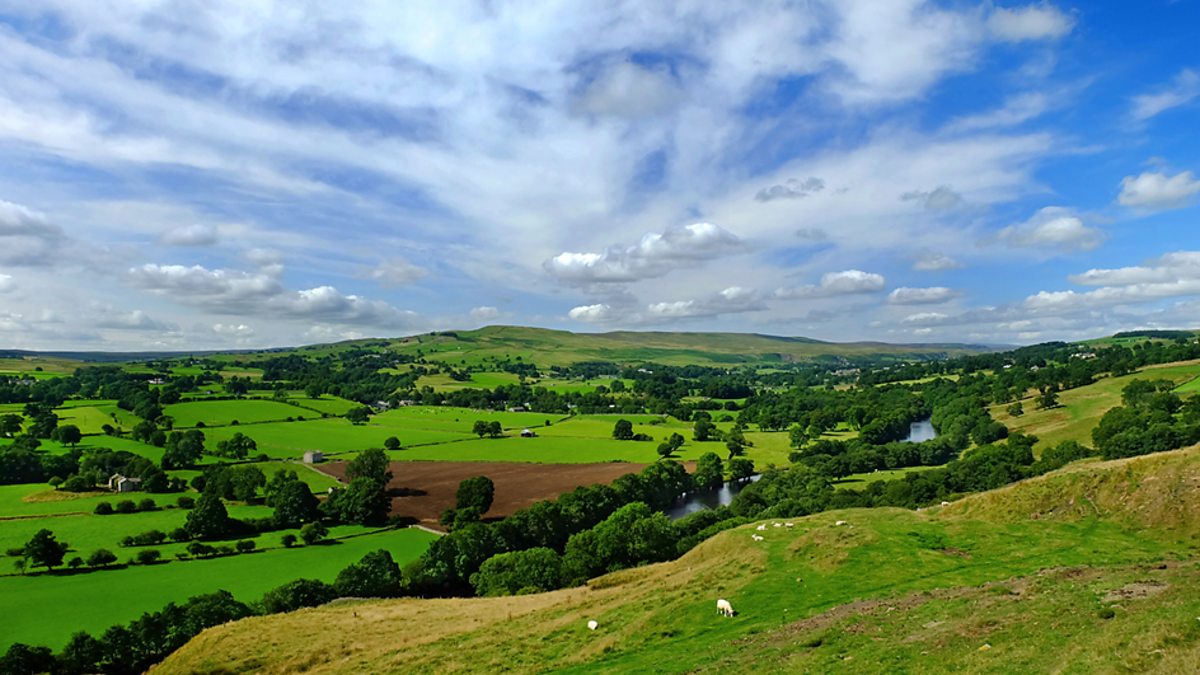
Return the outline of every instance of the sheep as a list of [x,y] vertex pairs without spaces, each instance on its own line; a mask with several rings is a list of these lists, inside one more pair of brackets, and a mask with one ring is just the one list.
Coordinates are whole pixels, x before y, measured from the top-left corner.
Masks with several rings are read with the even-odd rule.
[[839,520],[835,522],[835,526],[843,526],[848,524],[847,521],[841,520]]
[[730,602],[725,599],[718,599],[716,602],[717,611],[723,616],[728,617],[733,617],[735,613]]
[[756,530],[760,531],[764,531],[768,528],[767,527],[765,523],[757,526]]
[[794,523],[790,522],[786,522],[785,525],[785,527],[790,528],[794,527]]
[[782,524],[778,522],[774,522],[776,523],[773,523],[773,527],[778,528],[782,526]]
[[752,534],[752,539],[757,542],[760,541],[764,541],[765,538],[759,535],[755,534],[753,536]]
[[940,506],[941,506],[943,507],[951,505],[949,501],[941,501]]
[[588,629],[593,631],[597,629],[599,625],[596,620],[588,620],[587,625]]

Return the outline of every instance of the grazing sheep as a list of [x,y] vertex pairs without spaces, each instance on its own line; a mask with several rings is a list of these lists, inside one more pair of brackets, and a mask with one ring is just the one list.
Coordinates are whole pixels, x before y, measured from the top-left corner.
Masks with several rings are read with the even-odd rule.
[[774,522],[776,523],[773,523],[773,527],[778,528],[782,526],[782,524],[778,522]]
[[944,507],[950,505],[950,502],[948,501],[942,501],[940,504],[940,506]]
[[765,538],[759,535],[755,534],[753,536],[752,534],[752,539],[757,542],[758,541],[764,541]]
[[835,522],[835,526],[843,526],[848,524],[847,521],[841,520],[839,520]]
[[795,525],[791,522],[786,522],[784,527],[791,528]]
[[756,529],[759,531],[764,531],[768,528],[767,527],[765,523],[763,524],[758,525]]
[[588,620],[587,625],[588,629],[593,631],[597,629],[599,625],[597,621],[593,620]]
[[735,613],[730,602],[725,599],[718,599],[716,602],[717,609],[720,614],[726,617],[733,617]]

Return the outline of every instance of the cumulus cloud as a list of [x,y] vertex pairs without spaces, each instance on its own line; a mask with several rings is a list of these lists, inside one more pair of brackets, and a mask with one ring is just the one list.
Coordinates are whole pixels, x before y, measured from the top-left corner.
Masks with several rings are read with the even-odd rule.
[[54,262],[55,255],[60,251],[65,235],[60,227],[50,222],[45,215],[16,203],[0,200],[0,263],[16,266],[40,266]]
[[604,323],[614,320],[616,317],[612,307],[605,303],[598,303],[596,304],[578,306],[569,310],[567,316],[572,320],[590,323]]
[[369,275],[371,278],[389,285],[405,285],[421,279],[428,274],[427,270],[401,259],[396,258],[381,262],[371,270]]
[[1103,234],[1097,229],[1086,226],[1083,221],[1068,209],[1060,207],[1045,207],[1024,223],[1009,226],[1002,229],[996,235],[997,240],[1011,247],[1053,249],[1059,251],[1090,250],[1099,245],[1103,240]]
[[949,315],[938,312],[923,312],[910,315],[903,319],[903,323],[907,324],[924,325],[935,325],[944,323],[952,319]]
[[385,327],[406,327],[418,323],[416,313],[398,309],[385,302],[344,294],[329,285],[295,291],[287,290],[274,275],[222,269],[210,270],[198,265],[189,266],[148,264],[130,269],[128,277],[133,284],[183,303],[200,306],[215,312],[234,315],[254,315],[265,314],[277,317],[338,323],[374,325]]
[[952,257],[943,253],[931,251],[923,251],[917,255],[913,265],[914,269],[921,271],[942,271],[961,268],[963,265]]
[[931,191],[913,191],[904,193],[899,197],[903,201],[917,201],[924,209],[936,211],[953,209],[963,202],[962,196],[947,186],[940,186]]
[[780,299],[796,299],[819,298],[855,294],[878,292],[885,287],[885,278],[881,275],[854,269],[828,273],[822,276],[819,284],[777,289],[773,296]]
[[893,290],[888,296],[888,303],[901,305],[934,304],[943,303],[958,296],[958,292],[946,287],[928,287],[922,288],[900,287]]
[[670,320],[719,316],[725,314],[759,311],[766,309],[758,293],[750,289],[734,286],[703,298],[677,301],[652,303],[646,308],[646,321]]
[[245,339],[253,336],[255,332],[251,326],[243,323],[233,324],[217,323],[212,325],[211,329],[213,333],[223,336],[238,339]]
[[470,310],[469,314],[472,319],[478,322],[484,322],[496,319],[500,314],[499,310],[495,307],[491,306],[478,306]]
[[789,179],[783,183],[770,186],[761,190],[755,195],[755,199],[761,202],[767,202],[779,199],[800,199],[824,190],[825,184],[822,179],[815,177],[810,177],[803,180]]
[[742,251],[745,247],[738,237],[717,225],[704,222],[669,228],[665,232],[646,234],[637,245],[625,247],[613,247],[603,253],[564,252],[546,261],[543,266],[555,278],[568,283],[626,282],[663,276],[680,265],[699,262]]
[[1153,93],[1144,94],[1132,97],[1132,113],[1134,118],[1138,120],[1147,120],[1165,111],[1187,104],[1200,95],[1200,74],[1191,69],[1183,69],[1173,80],[1170,84]]
[[1200,180],[1196,180],[1190,171],[1184,171],[1173,176],[1160,172],[1146,172],[1136,176],[1125,177],[1121,183],[1121,191],[1118,197],[1118,203],[1125,206],[1153,209],[1168,209],[1186,206],[1200,191]]
[[198,223],[175,228],[164,233],[159,239],[163,244],[174,246],[210,246],[218,243],[218,232],[216,227],[211,224]]
[[1056,8],[1048,4],[1041,4],[1009,9],[1005,8],[995,8],[988,17],[986,24],[988,31],[995,39],[1006,42],[1018,42],[1061,38],[1070,32],[1074,25],[1074,19]]

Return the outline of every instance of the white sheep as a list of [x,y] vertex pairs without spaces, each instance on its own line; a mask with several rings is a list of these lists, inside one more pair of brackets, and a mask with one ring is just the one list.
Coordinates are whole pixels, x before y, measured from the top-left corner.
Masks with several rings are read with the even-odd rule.
[[847,521],[841,520],[839,520],[835,522],[835,526],[843,526],[848,524]]
[[725,599],[718,599],[716,602],[717,609],[720,614],[726,617],[733,617],[735,613],[730,602]]
[[776,523],[773,523],[773,527],[778,528],[782,526],[782,524],[778,522],[774,522]]
[[941,506],[943,507],[951,505],[949,501],[941,501],[940,506]]
[[599,625],[596,620],[588,620],[587,625],[588,629],[593,631],[597,629]]
[[762,541],[764,541],[765,537],[755,534],[753,536],[752,534],[752,539],[757,542]]
[[767,527],[765,523],[757,526],[756,530],[760,531],[764,531],[768,528]]
[[790,522],[786,522],[785,525],[785,527],[790,528],[794,527],[794,523]]

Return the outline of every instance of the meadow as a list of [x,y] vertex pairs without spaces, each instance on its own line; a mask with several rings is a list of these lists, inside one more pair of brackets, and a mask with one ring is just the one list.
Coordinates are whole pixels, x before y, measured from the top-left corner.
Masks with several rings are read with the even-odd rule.
[[0,635],[0,650],[17,641],[60,648],[74,631],[87,630],[97,636],[110,626],[131,621],[147,611],[158,610],[169,601],[182,601],[194,595],[225,589],[244,602],[257,600],[266,591],[297,578],[314,578],[331,582],[341,569],[373,550],[387,549],[401,565],[417,558],[437,535],[410,528],[354,536],[329,543],[286,549],[277,549],[214,559],[169,562],[82,573],[0,577],[0,615],[21,617],[20,622],[7,621]]

